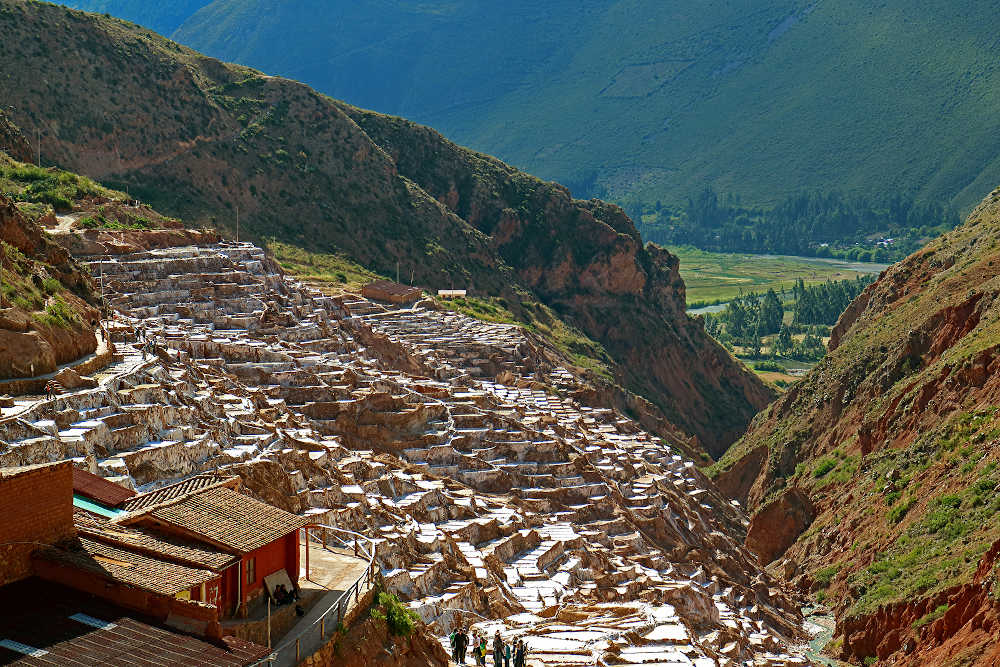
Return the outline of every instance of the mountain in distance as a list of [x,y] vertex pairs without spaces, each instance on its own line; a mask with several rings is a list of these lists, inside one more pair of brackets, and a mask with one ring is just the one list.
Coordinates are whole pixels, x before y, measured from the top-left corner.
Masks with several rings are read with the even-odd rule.
[[851,195],[908,198],[968,211],[1000,178],[1000,134],[997,130],[999,41],[992,28],[996,5],[984,0],[918,0],[906,4],[804,0],[767,0],[755,3],[612,0],[477,2],[305,2],[246,0],[182,3],[193,12],[174,29],[178,18],[164,19],[162,4],[132,0],[75,0],[74,6],[112,13],[166,32],[178,41],[210,55],[303,81],[348,103],[429,123],[457,142],[491,153],[532,173],[565,183],[579,196],[600,196],[624,203],[680,205],[710,184],[719,193],[738,195],[748,205],[774,205],[787,196],[807,191],[841,191]]
[[754,419],[748,432],[711,471],[721,489],[753,511],[747,542],[765,562],[777,562],[802,592],[836,610],[839,656],[857,665],[874,657],[900,665],[995,665],[1000,658],[995,638],[1000,619],[995,602],[995,571],[1000,555],[1000,410],[1000,247],[1000,188],[987,197],[962,226],[888,269],[845,311],[833,331],[827,356],[809,375]]
[[[543,329],[570,331],[563,338],[563,351],[643,398],[611,391],[612,400],[676,443],[695,435],[697,443],[683,445],[718,457],[741,433],[750,419],[774,394],[705,333],[701,324],[685,315],[685,291],[676,256],[643,244],[633,224],[620,208],[597,200],[574,200],[564,187],[532,177],[490,157],[458,147],[434,131],[402,119],[365,112],[319,94],[304,85],[211,59],[125,21],[22,0],[0,0],[0,58],[9,113],[27,137],[40,132],[42,159],[116,187],[193,226],[213,226],[233,235],[238,206],[242,238],[276,240],[317,253],[340,254],[383,275],[401,274],[430,289],[465,287],[515,320]],[[27,43],[18,37],[26,33],[41,36]]]

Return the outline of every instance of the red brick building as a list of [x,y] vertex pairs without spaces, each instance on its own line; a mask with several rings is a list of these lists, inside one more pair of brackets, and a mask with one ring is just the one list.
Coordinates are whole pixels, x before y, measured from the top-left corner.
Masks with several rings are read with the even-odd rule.
[[[149,656],[158,656],[157,664],[176,666],[203,665],[247,665],[267,655],[267,648],[222,635],[218,607],[189,599],[193,590],[200,594],[214,584],[221,589],[222,573],[239,561],[239,557],[202,543],[124,527],[114,521],[125,513],[111,506],[137,496],[132,492],[86,474],[75,475],[70,461],[31,467],[0,469],[0,640],[0,664],[106,664],[103,655],[117,664],[149,664]],[[251,505],[258,502],[241,495]]]
[[0,586],[25,578],[32,574],[32,553],[38,549],[75,536],[72,499],[73,489],[71,462],[66,462],[18,468],[0,469]]

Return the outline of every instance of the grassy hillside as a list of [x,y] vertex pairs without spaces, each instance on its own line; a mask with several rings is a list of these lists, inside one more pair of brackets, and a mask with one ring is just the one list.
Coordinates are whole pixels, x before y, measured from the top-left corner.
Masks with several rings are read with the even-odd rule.
[[[754,420],[748,433],[712,470],[721,486],[758,513],[750,527],[764,537],[789,533],[764,518],[773,503],[790,502],[808,507],[809,521],[799,526],[785,554],[802,574],[795,582],[837,609],[844,656],[860,659],[871,655],[890,630],[892,639],[877,655],[894,652],[911,637],[930,643],[944,641],[979,611],[966,604],[933,633],[920,632],[925,623],[889,628],[876,619],[906,618],[903,610],[947,606],[959,587],[972,583],[981,557],[1000,540],[999,488],[1000,444],[1000,374],[1000,280],[996,268],[1000,260],[1000,193],[998,189],[979,206],[964,225],[888,270],[849,307],[833,331],[829,354],[808,376]],[[920,664],[944,664],[928,658]]]
[[[602,0],[503,3],[382,0],[364,3],[335,2],[275,3],[258,0],[216,0],[188,18],[172,36],[207,53],[298,79],[355,104],[432,124],[457,141],[497,155],[523,169],[569,184],[577,195],[597,195],[623,202],[680,204],[709,184],[750,204],[774,204],[790,193],[813,190],[884,196],[900,194],[968,209],[1000,179],[1000,137],[995,121],[1000,102],[993,3],[985,0],[916,0],[906,3],[872,3],[863,1],[765,0],[751,5],[715,0],[697,3]],[[76,2],[140,20],[133,0]],[[147,2],[148,21],[154,21],[155,3]]]
[[[125,21],[24,0],[0,0],[0,61],[12,120],[29,135],[40,132],[43,165],[54,163],[128,193],[193,226],[213,226],[232,236],[238,211],[242,238],[292,245],[305,253],[284,252],[286,262],[318,261],[320,271],[344,272],[346,281],[361,278],[336,267],[346,261],[382,275],[403,274],[427,289],[465,287],[477,298],[502,300],[519,321],[534,321],[524,313],[540,303],[562,323],[547,328],[582,355],[607,353],[613,381],[651,401],[649,415],[698,440],[717,456],[774,395],[684,314],[684,289],[675,258],[664,250],[644,247],[635,226],[620,208],[597,200],[575,200],[563,186],[531,176],[493,158],[458,147],[433,130],[399,118],[370,113],[321,95],[305,85],[211,59]],[[24,33],[39,37],[25,43]]]
[[211,0],[170,0],[163,2],[153,2],[149,0],[75,0],[71,2],[59,3],[89,12],[106,13],[128,20],[152,29],[161,34],[169,35],[194,13],[211,2]]

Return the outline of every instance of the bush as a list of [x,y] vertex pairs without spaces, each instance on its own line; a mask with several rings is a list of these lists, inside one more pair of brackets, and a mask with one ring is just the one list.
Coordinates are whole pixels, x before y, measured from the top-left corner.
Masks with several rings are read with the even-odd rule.
[[838,463],[837,459],[827,457],[820,461],[813,473],[813,477],[818,479],[826,475],[836,467]]
[[913,622],[912,626],[914,630],[916,630],[942,617],[949,609],[949,604],[943,604],[923,616],[919,619]]
[[753,364],[754,370],[762,371],[783,372],[784,368],[776,362],[770,361],[758,361]]
[[56,279],[52,277],[48,277],[43,280],[42,285],[45,292],[50,295],[54,294],[58,292],[62,289],[62,284]]
[[59,297],[53,297],[46,306],[43,314],[34,316],[40,321],[50,326],[65,328],[71,328],[78,322],[78,318],[68,304]]
[[911,497],[905,501],[894,506],[890,510],[888,514],[888,519],[890,523],[897,524],[902,520],[915,503],[915,499]]
[[379,609],[372,609],[371,616],[376,619],[385,621],[391,634],[401,636],[409,636],[412,632],[419,616],[407,607],[393,594],[379,592],[378,597]]
[[833,578],[840,570],[840,565],[834,565],[818,570],[815,574],[815,580],[824,588],[829,586]]

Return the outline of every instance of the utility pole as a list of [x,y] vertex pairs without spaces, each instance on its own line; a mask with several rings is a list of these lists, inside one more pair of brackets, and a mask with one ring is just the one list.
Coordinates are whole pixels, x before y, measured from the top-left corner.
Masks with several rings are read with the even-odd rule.
[[106,311],[104,295],[104,285],[103,270],[105,259],[106,258],[102,258],[101,262],[100,281],[101,303],[101,308],[102,316],[106,316]]
[[40,131],[38,127],[36,127],[36,139],[37,161],[37,166],[40,167]]
[[399,260],[397,260],[396,273],[396,282],[399,283],[400,281],[400,265]]
[[4,295],[2,287],[3,283],[3,270],[5,261],[6,251],[6,247],[4,243],[0,241],[0,308],[2,308],[4,300]]
[[237,244],[239,241],[239,207],[237,203],[236,208],[236,238]]

